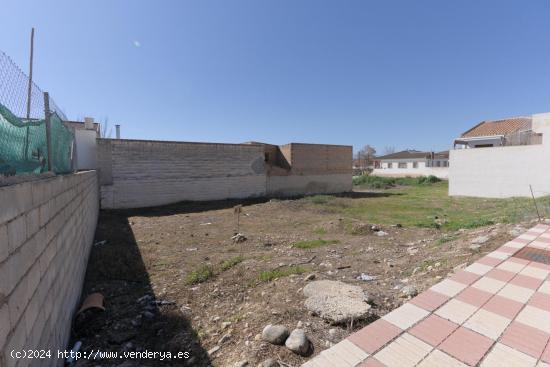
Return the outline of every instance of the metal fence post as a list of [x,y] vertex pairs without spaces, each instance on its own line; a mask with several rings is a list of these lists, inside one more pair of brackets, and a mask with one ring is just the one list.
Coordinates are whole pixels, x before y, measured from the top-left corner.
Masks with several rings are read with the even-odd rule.
[[48,171],[52,171],[53,167],[52,156],[51,131],[50,117],[49,96],[49,92],[44,92],[44,98],[45,120],[46,133],[47,147],[47,157]]

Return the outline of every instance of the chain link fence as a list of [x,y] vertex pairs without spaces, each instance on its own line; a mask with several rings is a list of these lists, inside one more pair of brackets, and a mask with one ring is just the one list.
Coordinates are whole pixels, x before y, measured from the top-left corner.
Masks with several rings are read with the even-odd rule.
[[[13,61],[8,55],[0,50],[0,175],[9,176],[18,174],[39,173],[50,171],[57,173],[69,173],[72,169],[72,158],[74,137],[72,133],[63,123],[66,119],[65,114],[51,98],[45,99],[45,93],[33,82],[29,83],[29,78]],[[49,111],[48,117],[45,111]]]

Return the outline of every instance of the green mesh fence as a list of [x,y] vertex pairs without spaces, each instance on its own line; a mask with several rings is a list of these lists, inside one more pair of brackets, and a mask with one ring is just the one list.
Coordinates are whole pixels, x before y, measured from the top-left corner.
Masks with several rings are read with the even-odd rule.
[[[4,105],[0,104],[0,175],[9,175],[46,172],[48,168],[48,158],[45,120],[23,120],[17,117]],[[73,134],[64,125],[56,113],[52,113],[50,117],[52,160],[52,171],[56,173],[67,173],[72,171],[71,159],[73,142]]]

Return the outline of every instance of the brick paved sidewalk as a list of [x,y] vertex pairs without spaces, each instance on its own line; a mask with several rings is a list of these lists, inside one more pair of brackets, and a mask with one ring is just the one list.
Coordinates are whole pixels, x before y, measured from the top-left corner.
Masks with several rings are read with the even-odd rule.
[[540,224],[448,278],[433,286],[413,299],[318,355],[302,367],[354,366],[365,367],[397,367],[420,366],[426,367],[465,366],[501,367],[506,366],[550,366],[550,264],[550,226]]

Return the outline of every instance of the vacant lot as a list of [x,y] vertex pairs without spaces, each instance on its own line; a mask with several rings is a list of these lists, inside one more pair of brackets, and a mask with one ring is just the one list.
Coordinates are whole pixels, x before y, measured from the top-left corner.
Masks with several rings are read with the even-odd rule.
[[[291,329],[300,323],[313,343],[315,354],[404,302],[403,287],[410,284],[420,292],[449,274],[454,268],[464,266],[518,234],[537,217],[532,201],[527,199],[489,200],[447,197],[447,183],[410,183],[392,185],[377,191],[359,185],[354,193],[340,196],[316,196],[293,200],[276,200],[244,203],[238,220],[233,207],[239,202],[226,202],[195,204],[184,203],[166,207],[127,212],[102,212],[95,240],[108,242],[93,247],[84,293],[100,290],[106,297],[107,311],[96,318],[90,326],[75,331],[75,339],[82,340],[84,350],[172,350],[191,351],[192,361],[171,361],[168,365],[201,365],[230,366],[244,359],[254,366],[267,358],[275,358],[295,367],[310,358],[300,357],[283,348],[260,341],[259,335],[266,324],[282,323]],[[315,274],[315,278],[337,280],[361,286],[371,297],[372,318],[343,325],[330,325],[305,309],[302,291],[308,274]],[[486,235],[479,246],[471,248],[472,239]],[[550,207],[547,198],[539,201],[541,212]],[[362,273],[377,278],[372,281],[357,280]],[[166,362],[146,361],[139,365],[167,365]],[[242,233],[241,243],[232,238],[236,232]],[[102,365],[121,363],[103,361]]]

